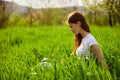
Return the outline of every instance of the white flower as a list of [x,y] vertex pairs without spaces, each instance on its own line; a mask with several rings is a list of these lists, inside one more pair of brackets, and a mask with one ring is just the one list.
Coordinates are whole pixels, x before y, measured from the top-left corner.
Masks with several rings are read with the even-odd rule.
[[52,64],[48,62],[48,58],[43,58],[41,61],[41,65],[44,69],[48,69],[48,68],[52,67]]

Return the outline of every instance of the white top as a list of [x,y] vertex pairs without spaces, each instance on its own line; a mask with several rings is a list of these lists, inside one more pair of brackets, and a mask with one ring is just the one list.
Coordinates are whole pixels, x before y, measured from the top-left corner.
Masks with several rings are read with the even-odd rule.
[[[98,45],[98,44],[95,38],[94,38],[90,33],[86,35],[82,40],[80,46],[77,48],[76,52],[77,56],[88,56],[88,53],[90,53],[90,47],[93,45]],[[93,54],[92,53],[92,55],[93,55]]]

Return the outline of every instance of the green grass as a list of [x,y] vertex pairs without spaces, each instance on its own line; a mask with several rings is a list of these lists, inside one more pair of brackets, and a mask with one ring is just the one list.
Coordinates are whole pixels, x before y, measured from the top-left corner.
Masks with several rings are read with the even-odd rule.
[[[107,27],[99,28],[101,27],[92,26],[90,27],[91,31],[91,32],[95,37],[99,43],[110,69],[110,73],[105,70],[104,68],[99,65],[96,64],[94,59],[90,59],[90,58],[86,61],[82,56],[79,60],[79,58],[75,56],[69,57],[69,55],[71,52],[74,39],[74,35],[70,32],[70,30],[68,26],[61,26],[49,27],[45,26],[47,27],[31,27],[33,28],[25,27],[18,27],[2,29],[0,31],[0,80],[47,80],[45,79],[52,80],[56,79],[63,80],[119,80],[120,78],[120,49],[119,51],[120,45],[120,35],[119,28],[111,28]],[[32,48],[36,48],[39,54],[40,54],[44,57],[47,57],[49,62],[52,66],[48,68],[47,69],[40,65],[38,59],[37,59],[32,51]],[[33,73],[35,72],[38,74],[30,74]]]

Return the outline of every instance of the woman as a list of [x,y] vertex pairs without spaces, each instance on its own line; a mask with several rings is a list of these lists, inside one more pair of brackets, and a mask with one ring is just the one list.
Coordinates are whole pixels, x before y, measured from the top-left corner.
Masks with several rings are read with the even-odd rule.
[[100,63],[101,61],[102,66],[103,66],[108,69],[108,67],[104,58],[101,51],[99,46],[96,40],[92,35],[90,32],[89,26],[88,25],[83,15],[79,12],[75,11],[76,12],[72,12],[68,17],[68,23],[71,30],[74,34],[75,36],[75,40],[73,48],[73,51],[71,55],[75,55],[75,52],[77,56],[83,56],[87,57],[89,54],[90,52],[91,54],[91,55],[96,57],[97,58]]

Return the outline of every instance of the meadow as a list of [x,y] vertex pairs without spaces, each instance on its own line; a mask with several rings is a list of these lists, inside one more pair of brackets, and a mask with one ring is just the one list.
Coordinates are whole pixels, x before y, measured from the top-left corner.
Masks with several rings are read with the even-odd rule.
[[[101,66],[102,65],[96,64],[95,60],[89,57],[87,60],[83,57],[79,58],[76,56],[69,56],[71,53],[74,40],[74,36],[67,25],[62,25],[64,26],[55,26],[35,27],[15,27],[3,29],[0,30],[0,80],[120,80],[120,33],[119,28],[102,27],[94,26],[90,26],[91,32],[94,35],[100,46],[107,63],[110,69],[110,73]],[[44,68],[40,63],[38,59],[35,55],[32,50],[34,48],[37,50],[39,55],[37,56],[41,55],[45,58],[48,58],[48,62]]]

